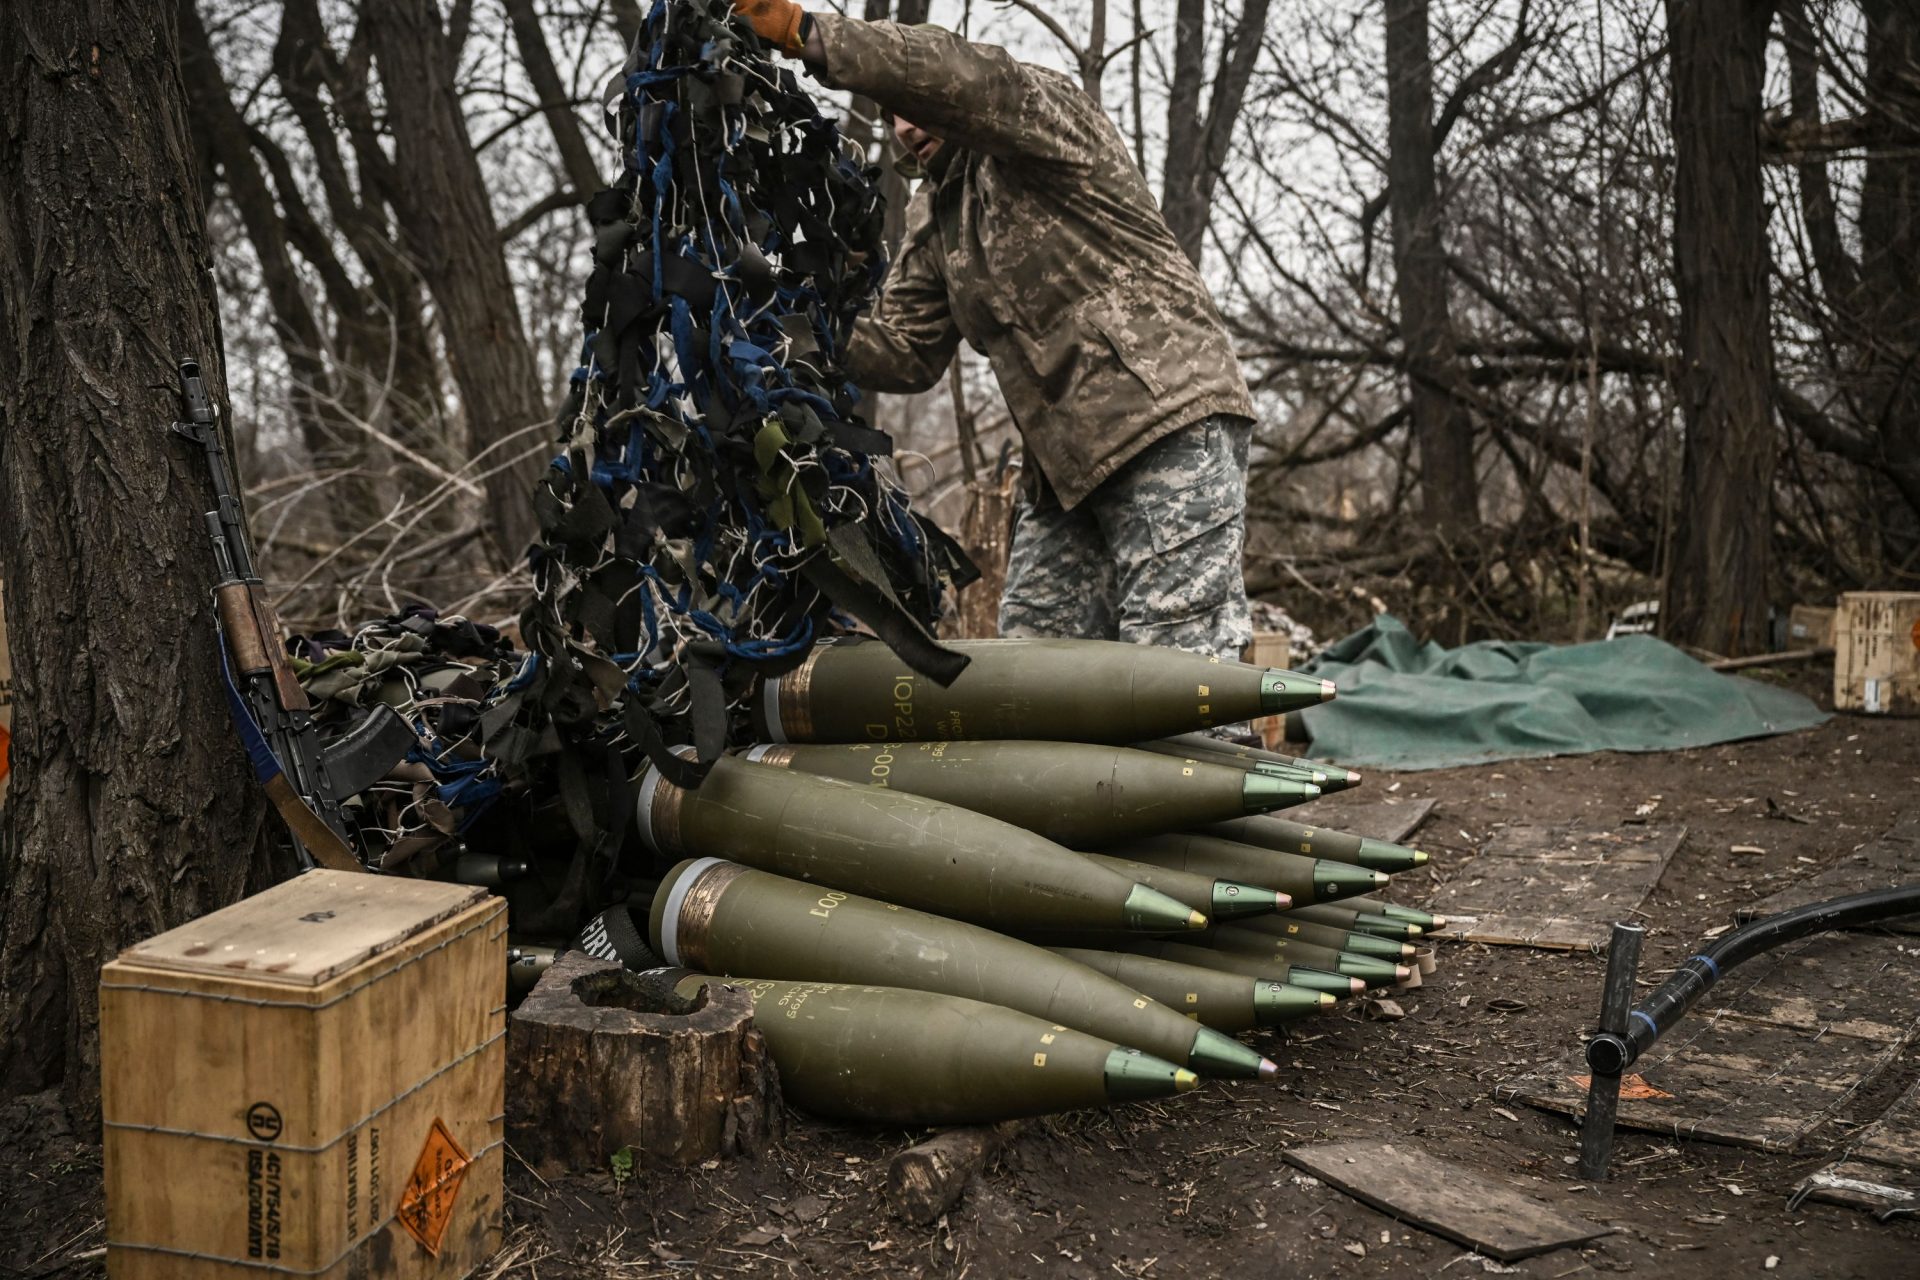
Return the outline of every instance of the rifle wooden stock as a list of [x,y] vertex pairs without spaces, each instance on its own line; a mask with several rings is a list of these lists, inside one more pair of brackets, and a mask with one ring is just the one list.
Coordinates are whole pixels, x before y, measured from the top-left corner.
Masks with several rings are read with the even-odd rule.
[[270,672],[280,704],[288,711],[307,710],[311,707],[278,640],[280,629],[274,610],[254,585],[240,580],[216,586],[214,594],[236,674],[245,678]]

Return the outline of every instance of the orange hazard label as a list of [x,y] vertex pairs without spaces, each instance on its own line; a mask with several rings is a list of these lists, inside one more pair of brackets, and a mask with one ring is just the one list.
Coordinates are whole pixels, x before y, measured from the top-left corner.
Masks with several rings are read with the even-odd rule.
[[458,1191],[471,1160],[437,1117],[431,1127],[422,1151],[404,1187],[397,1212],[399,1222],[436,1258],[453,1209]]
[[[1645,1080],[1643,1076],[1636,1074],[1629,1074],[1622,1077],[1619,1097],[1623,1100],[1642,1100],[1671,1099],[1674,1095],[1657,1088]],[[1581,1089],[1590,1087],[1590,1077],[1586,1075],[1576,1075],[1568,1078]]]

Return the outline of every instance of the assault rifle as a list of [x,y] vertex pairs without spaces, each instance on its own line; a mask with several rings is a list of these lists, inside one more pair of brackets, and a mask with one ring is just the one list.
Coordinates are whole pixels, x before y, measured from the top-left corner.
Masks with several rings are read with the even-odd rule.
[[216,567],[215,601],[223,679],[234,724],[247,750],[256,777],[287,824],[304,864],[358,872],[365,870],[353,849],[340,802],[382,778],[418,742],[412,730],[390,707],[382,705],[346,735],[323,748],[305,694],[289,662],[279,624],[255,567],[237,487],[196,361],[185,361],[178,367],[185,420],[173,423],[171,430],[202,447],[212,479],[217,507],[204,517]]

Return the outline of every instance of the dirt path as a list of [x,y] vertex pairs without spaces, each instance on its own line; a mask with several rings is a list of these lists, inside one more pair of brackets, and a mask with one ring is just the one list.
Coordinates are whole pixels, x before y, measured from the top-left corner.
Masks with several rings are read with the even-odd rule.
[[[1405,1018],[1374,1022],[1349,1005],[1264,1045],[1286,1070],[1280,1086],[1212,1083],[1174,1102],[1052,1119],[1024,1135],[952,1216],[929,1230],[907,1227],[887,1213],[880,1191],[888,1156],[912,1135],[848,1131],[800,1120],[769,1160],[662,1174],[546,1179],[510,1160],[508,1247],[485,1274],[532,1278],[696,1275],[1407,1276],[1506,1274],[1547,1279],[1615,1271],[1692,1280],[1773,1269],[1779,1277],[1920,1276],[1920,1222],[1877,1223],[1857,1211],[1811,1204],[1789,1213],[1785,1198],[1827,1151],[1794,1158],[1622,1132],[1612,1181],[1596,1188],[1573,1177],[1570,1123],[1491,1096],[1495,1086],[1574,1043],[1593,1019],[1603,962],[1597,958],[1450,943],[1437,976],[1399,998]],[[1662,970],[1729,913],[1846,855],[1920,802],[1920,723],[1842,718],[1802,735],[1678,754],[1592,757],[1372,778],[1360,796],[1439,800],[1419,839],[1442,878],[1505,822],[1574,820],[1613,827],[1657,795],[1653,823],[1686,823],[1690,835],[1645,907],[1651,924],[1643,972]],[[1620,1229],[1586,1251],[1560,1251],[1503,1268],[1368,1208],[1288,1167],[1279,1153],[1293,1143],[1395,1135],[1488,1175],[1533,1179],[1549,1202]],[[99,1274],[98,1157],[20,1102],[0,1113],[10,1176],[1,1186],[0,1274]],[[1913,1050],[1860,1106],[1868,1110],[1920,1072],[1920,1050]],[[1761,846],[1764,856],[1728,854],[1732,844]],[[1806,823],[1768,817],[1768,800]]]

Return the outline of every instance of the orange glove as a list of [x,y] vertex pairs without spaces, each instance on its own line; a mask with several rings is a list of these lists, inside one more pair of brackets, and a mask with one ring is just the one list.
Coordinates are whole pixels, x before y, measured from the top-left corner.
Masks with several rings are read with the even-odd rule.
[[804,46],[804,25],[806,14],[793,0],[734,0],[734,12],[745,18],[760,36],[788,54],[799,54]]

